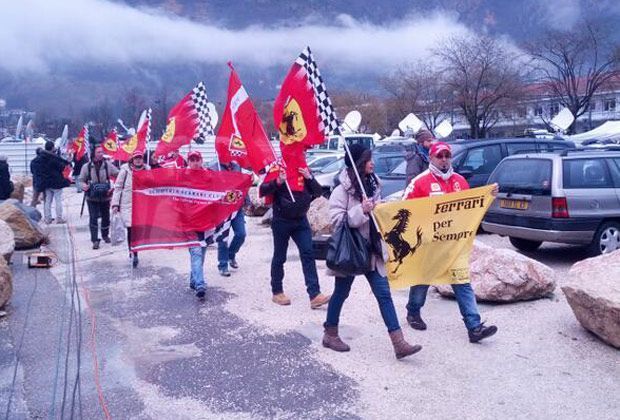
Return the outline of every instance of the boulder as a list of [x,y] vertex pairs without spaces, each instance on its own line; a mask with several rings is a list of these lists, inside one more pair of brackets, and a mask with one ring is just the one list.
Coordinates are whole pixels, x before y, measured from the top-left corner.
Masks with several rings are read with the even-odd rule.
[[332,227],[329,215],[329,200],[326,198],[321,196],[312,201],[309,208],[307,216],[312,232],[313,236],[324,234],[331,234]]
[[265,203],[263,199],[259,197],[258,192],[258,187],[251,187],[248,192],[249,203],[245,207],[245,214],[248,216],[253,216],[258,217],[262,216],[266,213],[269,208]]
[[9,225],[4,221],[0,219],[0,254],[4,259],[6,263],[9,263],[13,252],[15,248],[15,239],[13,231]]
[[605,254],[578,262],[570,269],[567,283],[561,287],[577,319],[584,328],[590,331],[607,343],[619,349],[620,347],[620,249],[609,254]]
[[19,180],[15,179],[17,180],[13,180],[14,187],[13,191],[10,196],[10,198],[15,199],[21,203],[24,201],[25,187],[24,183]]
[[22,184],[26,188],[32,188],[33,184],[33,181],[31,176],[18,175],[13,177],[13,180],[14,184],[18,183]]
[[[475,241],[470,258],[470,281],[478,301],[501,302],[509,302],[531,300],[546,297],[555,290],[556,282],[555,272],[549,267],[510,249],[496,249]],[[437,291],[443,296],[453,297],[452,288],[448,285],[436,286]]]
[[37,223],[32,221],[18,206],[10,202],[6,201],[0,205],[0,220],[4,220],[12,229],[15,237],[15,249],[27,249],[39,246],[45,239],[45,236],[39,227]]
[[0,308],[4,307],[4,306],[9,300],[12,294],[12,274],[7,264],[3,258],[0,258]]

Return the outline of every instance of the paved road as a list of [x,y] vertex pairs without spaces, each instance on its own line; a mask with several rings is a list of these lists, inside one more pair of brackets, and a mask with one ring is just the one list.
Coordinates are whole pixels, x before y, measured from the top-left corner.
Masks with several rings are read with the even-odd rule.
[[[363,279],[357,279],[342,315],[341,335],[352,347],[351,353],[339,354],[320,347],[321,327],[326,310],[311,311],[308,302],[297,255],[291,248],[284,287],[294,303],[288,307],[277,307],[270,302],[269,275],[271,231],[248,220],[249,238],[238,258],[242,266],[230,279],[217,276],[214,249],[208,250],[206,268],[209,289],[205,303],[197,302],[187,286],[189,259],[186,250],[144,252],[139,269],[132,271],[124,248],[105,245],[99,252],[90,249],[85,218],[77,218],[80,196],[68,197],[70,225],[77,255],[76,276],[71,276],[71,235],[65,226],[51,226],[52,247],[61,261],[51,270],[28,270],[18,253],[14,257],[15,292],[6,318],[0,321],[0,413],[4,416],[10,396],[9,418],[76,418],[132,418],[141,419],[268,418],[306,419],[323,418],[514,418],[618,418],[620,387],[619,353],[580,328],[560,292],[552,298],[510,305],[480,305],[483,317],[501,328],[497,336],[480,345],[469,345],[455,303],[431,293],[424,313],[430,330],[417,333],[405,327],[406,338],[425,347],[415,357],[396,362],[373,297]],[[578,257],[571,248],[545,247],[537,256],[563,274]],[[403,323],[407,291],[394,291],[394,300]],[[486,235],[480,239],[495,246],[510,246],[505,239]],[[330,293],[333,284],[319,265],[324,292]],[[75,284],[80,294],[71,292]]]

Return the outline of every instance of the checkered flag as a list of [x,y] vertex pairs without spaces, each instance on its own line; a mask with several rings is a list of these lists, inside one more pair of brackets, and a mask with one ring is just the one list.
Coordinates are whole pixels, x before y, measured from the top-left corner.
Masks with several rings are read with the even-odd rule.
[[214,130],[208,106],[208,100],[205,86],[203,82],[199,82],[197,86],[192,89],[191,98],[198,115],[199,121],[199,125],[197,129],[196,137],[194,139],[197,143],[202,144],[205,142],[207,136],[214,136]]
[[147,131],[146,135],[145,140],[146,143],[150,142],[151,135],[152,121],[151,117],[152,113],[152,109],[150,107],[147,111],[145,119],[146,119],[148,125],[147,127]]
[[296,60],[296,63],[303,67],[307,73],[309,82],[313,88],[318,107],[317,113],[321,122],[320,130],[324,130],[326,136],[331,134],[340,135],[340,124],[337,118],[336,113],[321,76],[318,67],[315,62],[309,47],[306,47]]

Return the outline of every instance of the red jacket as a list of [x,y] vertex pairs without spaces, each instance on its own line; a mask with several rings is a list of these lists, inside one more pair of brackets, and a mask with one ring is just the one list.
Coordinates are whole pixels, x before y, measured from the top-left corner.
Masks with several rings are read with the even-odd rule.
[[437,177],[428,170],[426,170],[413,179],[405,191],[404,195],[405,199],[411,199],[445,194],[469,189],[469,185],[463,176],[455,173],[446,181],[439,177]]

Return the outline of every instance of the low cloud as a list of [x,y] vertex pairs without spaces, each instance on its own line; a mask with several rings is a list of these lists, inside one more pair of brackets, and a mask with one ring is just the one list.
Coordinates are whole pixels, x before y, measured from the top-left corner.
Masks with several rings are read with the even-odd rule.
[[306,24],[298,27],[274,27],[254,26],[238,30],[203,24],[165,14],[159,10],[133,8],[125,5],[102,0],[18,0],[5,5],[0,16],[0,68],[13,73],[28,72],[49,73],[60,67],[87,65],[149,65],[193,63],[222,64],[229,60],[242,64],[264,68],[291,63],[304,46],[310,45],[321,65],[383,72],[401,63],[424,59],[443,37],[464,34],[470,32],[451,15],[438,13],[422,18],[411,16],[400,21],[382,25],[360,22],[345,14],[332,22]]

